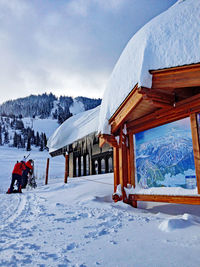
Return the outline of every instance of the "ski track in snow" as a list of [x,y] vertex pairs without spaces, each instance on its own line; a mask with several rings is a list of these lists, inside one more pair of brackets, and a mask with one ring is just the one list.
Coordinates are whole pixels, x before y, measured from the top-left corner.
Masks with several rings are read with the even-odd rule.
[[[148,223],[147,216],[124,214],[124,211],[116,208],[111,204],[109,210],[100,206],[93,209],[82,202],[78,202],[75,209],[67,203],[65,204],[59,202],[53,203],[48,203],[47,199],[36,193],[31,192],[27,192],[22,194],[2,195],[1,198],[7,198],[9,205],[0,208],[5,211],[1,219],[0,236],[0,266],[29,266],[27,265],[55,266],[55,264],[62,264],[59,266],[88,266],[81,262],[76,265],[70,261],[71,256],[77,258],[77,262],[81,261],[78,257],[79,251],[83,251],[87,245],[103,237],[108,236],[108,242],[113,245],[118,244],[115,240],[115,234],[121,229],[124,224],[131,223],[136,220],[142,224]],[[79,239],[80,232],[78,230],[77,237],[74,228],[82,226],[82,235]],[[6,201],[2,201],[0,205],[5,205]],[[16,209],[10,209],[13,205]],[[77,252],[77,256],[73,253]]]

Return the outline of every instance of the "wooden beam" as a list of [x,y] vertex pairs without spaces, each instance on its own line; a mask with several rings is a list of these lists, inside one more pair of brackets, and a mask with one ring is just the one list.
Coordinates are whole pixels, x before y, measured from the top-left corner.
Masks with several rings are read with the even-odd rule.
[[111,133],[115,133],[120,127],[123,123],[126,117],[131,113],[133,109],[135,109],[137,105],[141,102],[143,97],[142,94],[139,93],[137,89],[137,84],[134,88],[115,113],[111,118],[109,121],[109,124],[111,124]]
[[157,195],[139,194],[130,194],[129,197],[130,204],[132,204],[132,200],[135,204],[136,201],[140,201],[159,202],[174,203],[181,204],[187,204],[200,205],[200,196],[186,196],[180,195],[182,196],[176,195]]
[[100,136],[99,134],[99,147],[101,147],[106,143],[107,143],[111,146],[113,147],[117,147],[118,145],[117,140],[116,140],[114,135],[105,134],[101,134]]
[[167,69],[157,70],[152,70],[149,72],[153,75],[152,80],[152,88],[164,89],[168,89],[190,87],[200,86],[200,64],[190,64],[192,65],[188,65],[179,67],[175,67]]
[[198,124],[197,119],[197,115],[194,113],[190,115],[191,126],[192,138],[193,145],[194,161],[195,165],[196,175],[197,184],[198,194],[200,194],[200,152],[199,135]]
[[143,95],[143,99],[148,99],[153,101],[162,103],[167,105],[172,106],[175,100],[175,97],[173,92],[162,92],[157,89],[152,88],[140,87],[138,91]]

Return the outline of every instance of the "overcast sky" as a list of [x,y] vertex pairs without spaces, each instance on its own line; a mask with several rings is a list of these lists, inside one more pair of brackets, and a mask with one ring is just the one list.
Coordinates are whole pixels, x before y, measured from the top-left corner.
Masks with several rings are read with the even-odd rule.
[[35,94],[47,93],[51,92],[57,95],[97,97],[102,97],[107,81],[123,49],[134,33],[153,17],[165,10],[176,2],[176,0],[0,0],[0,103],[8,100]]

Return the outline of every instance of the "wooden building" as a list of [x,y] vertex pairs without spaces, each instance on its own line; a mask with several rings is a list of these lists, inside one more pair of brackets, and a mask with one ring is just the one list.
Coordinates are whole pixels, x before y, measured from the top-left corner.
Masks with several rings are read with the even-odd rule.
[[76,115],[70,118],[66,121],[59,127],[48,141],[48,146],[50,149],[50,155],[53,157],[61,155],[65,156],[67,152],[67,160],[66,164],[68,165],[67,170],[68,168],[69,177],[75,177],[113,172],[113,151],[112,147],[108,144],[102,148],[99,147],[99,138],[97,132],[99,109],[99,107],[92,110],[87,111]]
[[[151,201],[190,204],[200,204],[200,164],[199,121],[198,117],[200,112],[200,62],[200,54],[198,36],[200,35],[199,26],[195,25],[195,15],[188,10],[198,4],[194,0],[190,5],[184,2],[179,3],[173,8],[172,13],[168,9],[169,17],[169,23],[166,23],[167,15],[162,22],[162,16],[155,20],[149,26],[149,31],[145,28],[140,35],[148,33],[148,37],[144,36],[143,40],[148,44],[148,38],[151,40],[150,47],[145,47],[144,51],[147,51],[142,58],[140,69],[155,66],[157,67],[152,70],[147,68],[148,75],[151,76],[152,82],[150,87],[142,86],[135,82],[126,97],[122,98],[121,104],[114,111],[109,119],[110,133],[100,132],[100,147],[107,143],[113,147],[114,169],[114,193],[119,184],[121,185],[123,200],[137,208],[137,201]],[[189,118],[191,131],[197,190],[196,194],[188,194],[180,195],[168,194],[168,188],[161,194],[144,194],[145,190],[141,193],[134,193],[127,195],[124,189],[130,184],[135,188],[137,183],[137,169],[135,156],[136,146],[134,136],[145,131],[175,122],[185,118]],[[134,68],[138,66],[135,59],[141,50],[135,50],[131,51],[131,47],[140,49],[138,45],[133,45],[137,41],[138,34],[130,42],[120,58],[113,72],[109,86],[113,90],[117,90],[117,84],[116,79],[121,75],[125,77],[123,82],[131,71],[134,75]],[[184,18],[185,23],[182,27],[183,22],[180,18],[185,9],[188,11],[187,15],[191,18]],[[166,55],[171,58],[170,67],[165,66]],[[191,36],[196,36],[194,40],[187,38],[187,34],[191,34]],[[194,19],[194,28],[186,22],[191,21]],[[145,64],[145,56],[151,59]],[[157,28],[159,28],[158,37],[155,32]],[[163,44],[165,50],[158,47]],[[155,62],[154,58],[158,59],[159,64]],[[133,79],[127,82],[129,86]],[[173,29],[173,22],[177,24]],[[169,31],[171,36],[166,36]],[[132,69],[126,62],[133,66]],[[119,84],[119,89],[124,85]],[[199,16],[199,9],[196,8]],[[141,47],[143,46],[141,37]],[[152,38],[156,44],[152,43]],[[166,40],[168,43],[162,44]],[[169,47],[169,42],[173,48]],[[190,54],[191,46],[193,49]],[[188,32],[184,31],[188,28]]]

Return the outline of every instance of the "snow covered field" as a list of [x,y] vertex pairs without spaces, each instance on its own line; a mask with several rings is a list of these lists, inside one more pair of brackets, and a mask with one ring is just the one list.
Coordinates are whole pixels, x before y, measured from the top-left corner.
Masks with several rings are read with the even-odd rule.
[[[22,194],[5,195],[5,191],[1,190],[0,195],[0,266],[60,266],[89,267],[98,266],[109,267],[113,266],[124,267],[132,266],[136,267],[153,266],[182,266],[195,267],[200,266],[199,252],[200,248],[200,207],[187,205],[139,203],[139,208],[135,209],[121,202],[113,203],[111,197],[113,190],[113,174],[90,176],[82,178],[70,178],[67,184],[63,184],[64,164],[64,158],[60,157],[50,160],[50,171],[49,184],[45,187],[44,182],[45,163],[49,153],[45,152],[32,151],[30,157],[34,159],[38,174],[38,188],[34,190],[24,190]],[[7,189],[10,182],[9,178],[15,161],[26,155],[25,151],[0,147],[0,163],[1,171],[0,176],[1,188]]]

